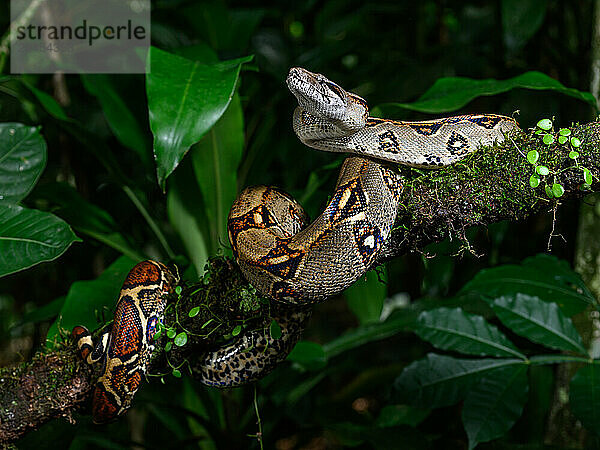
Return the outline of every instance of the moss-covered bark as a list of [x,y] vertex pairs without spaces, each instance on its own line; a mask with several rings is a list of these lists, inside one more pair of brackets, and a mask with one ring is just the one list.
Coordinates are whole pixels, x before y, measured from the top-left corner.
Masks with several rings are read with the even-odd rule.
[[[378,263],[412,250],[419,250],[429,243],[442,240],[450,235],[464,237],[464,230],[475,225],[484,225],[503,220],[520,220],[540,211],[551,211],[567,200],[582,196],[586,193],[580,189],[584,184],[583,167],[589,169],[594,181],[588,191],[597,190],[600,177],[600,122],[573,127],[573,134],[582,141],[577,160],[569,158],[570,145],[544,144],[538,134],[524,133],[512,136],[501,145],[480,150],[459,163],[436,171],[421,171],[404,167],[399,169],[404,185],[395,229],[380,258]],[[269,302],[256,296],[255,290],[245,282],[235,264],[227,260],[217,259],[212,262],[207,276],[197,284],[188,286],[174,296],[168,309],[159,347],[170,348],[154,361],[149,371],[153,374],[170,374],[175,367],[183,374],[203,352],[246,327],[261,327],[270,322]],[[13,441],[29,429],[35,428],[55,417],[69,417],[72,411],[89,400],[97,374],[77,358],[73,344],[65,344],[62,348],[50,353],[37,355],[33,360],[17,367],[0,369],[0,444]],[[539,157],[537,164],[548,168],[549,174],[541,177],[540,187],[532,188],[529,181],[536,168],[525,157],[530,150],[537,150]],[[560,198],[548,198],[543,185],[559,184],[565,189]],[[173,336],[186,332],[187,343],[179,347],[167,334]]]
[[[472,226],[489,224],[503,220],[521,220],[540,211],[551,211],[570,199],[579,197],[597,189],[600,178],[600,123],[596,122],[573,127],[571,137],[577,137],[581,142],[576,161],[568,156],[574,148],[568,143],[560,145],[557,138],[552,145],[543,144],[541,135],[530,133],[515,134],[500,145],[478,151],[456,164],[434,171],[425,171],[402,167],[400,171],[405,183],[393,234],[379,261],[383,261],[413,250],[419,250],[429,243],[440,241],[449,236],[463,238],[465,230]],[[537,165],[548,167],[549,174],[540,178],[540,185],[533,189],[529,183]],[[550,198],[545,191],[545,185],[551,186],[557,183],[564,188],[563,196]],[[580,190],[584,185],[584,167],[589,170],[593,180],[592,186],[585,190]],[[528,161],[526,155],[533,150],[537,150],[539,158],[535,165]]]

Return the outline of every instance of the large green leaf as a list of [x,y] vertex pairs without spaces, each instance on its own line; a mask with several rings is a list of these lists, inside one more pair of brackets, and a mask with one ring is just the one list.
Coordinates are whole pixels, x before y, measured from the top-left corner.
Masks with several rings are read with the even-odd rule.
[[439,349],[457,351],[462,353],[483,356],[513,357],[526,358],[518,350],[498,328],[486,322],[484,318],[480,316],[466,313],[460,308],[451,309],[447,308],[439,308],[431,311],[425,311],[420,314],[417,322],[418,326],[415,331],[422,339],[426,340]]
[[413,310],[402,310],[394,313],[385,321],[376,323],[362,325],[343,334],[337,338],[323,345],[324,350],[327,358],[331,358],[335,356],[363,345],[367,343],[387,338],[403,331],[409,331],[414,329],[417,313]]
[[53,260],[65,252],[72,243],[80,240],[73,232],[68,224],[52,214],[36,210],[27,209],[17,205],[0,205],[0,276],[16,272],[40,263]]
[[540,271],[549,273],[555,281],[567,286],[571,286],[576,290],[581,293],[590,301],[597,303],[594,295],[589,289],[579,273],[573,270],[570,266],[569,262],[548,254],[539,254],[524,259],[521,264],[526,267],[534,268]]
[[374,323],[380,320],[382,309],[387,292],[387,287],[385,283],[387,276],[387,271],[384,272],[383,279],[380,279],[381,273],[380,271],[371,270],[358,280],[350,287],[344,291],[344,296],[346,297],[348,305],[361,324]]
[[81,75],[81,79],[86,90],[97,98],[101,105],[105,117],[111,129],[119,141],[127,147],[133,150],[139,155],[141,160],[145,163],[150,161],[150,150],[147,136],[137,119],[116,89],[113,81],[108,75],[102,74],[97,74],[93,75]]
[[581,311],[596,301],[589,291],[584,285],[579,276],[556,258],[543,255],[539,255],[533,258],[528,258],[520,265],[504,265],[480,271],[477,275],[462,288],[458,295],[465,295],[469,294],[479,296],[485,300],[490,301],[500,296],[509,296],[513,297],[518,293],[536,296],[545,301],[557,303],[565,314],[569,316]]
[[36,183],[46,164],[47,154],[46,144],[38,128],[18,123],[0,123],[0,203],[6,204],[18,202],[28,194]]
[[75,325],[82,325],[92,331],[98,327],[100,319],[111,320],[121,287],[129,270],[133,267],[136,261],[122,255],[112,264],[95,280],[83,281],[77,281],[71,285],[58,317],[49,329],[47,336],[47,344],[52,347],[58,341],[59,327],[69,332]]
[[119,231],[119,227],[109,213],[96,205],[85,200],[77,191],[67,184],[58,183],[46,183],[34,191],[33,195],[35,199],[44,199],[59,207],[52,211],[65,220],[79,233],[87,235],[135,260],[143,259],[143,255],[133,248]]
[[586,365],[579,370],[572,379],[570,383],[570,398],[571,410],[584,425],[589,430],[600,435],[600,366],[596,360],[593,364]]
[[515,52],[523,47],[528,41],[537,31],[543,23],[546,12],[547,0],[502,0],[501,5],[501,12],[504,43],[510,52]]
[[228,245],[227,220],[229,210],[237,196],[237,169],[242,157],[244,145],[244,124],[241,103],[238,95],[234,95],[228,109],[198,144],[194,146],[191,152],[192,161],[197,183],[202,194],[203,202],[205,206],[204,216],[210,231],[209,242],[210,253],[214,255],[218,249]]
[[227,108],[234,92],[241,65],[252,58],[248,57],[214,64],[203,64],[180,57],[152,47],[149,53],[146,86],[148,101],[150,126],[154,136],[154,151],[157,164],[157,174],[159,185],[164,189],[166,179],[177,166],[192,144],[197,142],[217,121]]
[[495,95],[518,88],[537,90],[549,90],[581,100],[596,108],[596,102],[592,94],[588,92],[583,92],[573,88],[567,88],[558,81],[540,72],[530,71],[514,77],[504,80],[489,79],[479,80],[462,77],[446,77],[438,79],[419,99],[411,103],[392,103],[379,105],[388,114],[394,114],[394,108],[407,109],[427,113],[438,113],[454,111],[464,106],[477,97]]
[[185,248],[188,258],[192,261],[197,277],[202,275],[209,256],[208,245],[206,240],[209,233],[207,223],[204,216],[206,209],[203,203],[202,195],[195,181],[195,176],[192,169],[190,161],[185,161],[171,179],[167,196],[167,210],[169,221],[178,234]]
[[518,294],[514,297],[500,297],[494,300],[492,307],[502,323],[516,333],[534,342],[556,349],[586,354],[581,337],[570,319],[566,317],[555,303],[547,303],[538,298],[523,294]]
[[67,122],[75,122],[68,117],[62,107],[52,96],[41,90],[37,88],[24,79],[21,79],[21,81],[25,87],[27,87],[34,95],[46,111],[53,117],[59,120]]
[[414,362],[405,368],[399,377],[395,380],[394,385],[397,400],[423,408],[435,408],[454,404],[463,399],[467,393],[478,379],[491,371],[499,368],[520,366],[524,364],[523,360],[517,359],[459,359],[448,356],[430,353],[423,359]]
[[322,346],[315,342],[305,341],[301,341],[297,343],[288,356],[287,359],[300,365],[308,370],[317,370],[323,368],[327,362],[326,356]]
[[480,442],[486,442],[502,436],[510,429],[521,415],[527,399],[528,387],[527,366],[523,364],[499,368],[488,373],[470,390],[466,397],[462,412],[462,418],[464,427],[469,439],[469,449],[473,449]]

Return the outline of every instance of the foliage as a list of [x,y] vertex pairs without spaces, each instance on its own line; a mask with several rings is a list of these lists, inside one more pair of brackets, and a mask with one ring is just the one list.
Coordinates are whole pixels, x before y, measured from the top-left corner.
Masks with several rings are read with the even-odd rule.
[[[578,163],[580,143],[570,135],[571,121],[588,121],[597,112],[595,99],[586,92],[592,3],[503,0],[499,2],[387,2],[383,1],[271,2],[256,8],[251,2],[179,2],[153,4],[153,41],[146,76],[89,75],[67,76],[10,75],[0,53],[0,195],[0,360],[6,365],[61,340],[61,331],[79,323],[96,329],[108,319],[124,275],[135,262],[148,257],[179,264],[184,280],[198,280],[210,255],[230,255],[225,220],[238,190],[249,184],[278,184],[297,196],[314,218],[332,190],[342,157],[307,150],[291,132],[291,116],[295,103],[283,84],[289,66],[299,65],[324,74],[367,99],[375,115],[417,120],[431,118],[425,113],[496,112],[510,115],[518,109],[521,127],[535,127],[545,145],[567,144],[585,185],[592,185],[589,170]],[[568,398],[561,399],[588,431],[587,446],[595,445],[600,413],[598,362],[576,314],[599,309],[596,297],[571,268],[577,223],[575,210],[567,208],[558,225],[567,242],[554,240],[554,256],[542,255],[549,234],[555,235],[553,217],[542,215],[522,224],[502,223],[467,233],[469,243],[486,254],[480,258],[452,259],[463,243],[455,241],[432,245],[422,254],[406,255],[369,274],[342,295],[318,306],[306,335],[279,369],[256,386],[222,392],[198,385],[177,368],[162,383],[152,380],[139,391],[131,415],[101,429],[92,425],[88,414],[76,415],[78,426],[57,420],[22,438],[19,448],[36,448],[51,440],[75,448],[120,448],[133,442],[150,447],[251,448],[349,447],[372,448],[509,448],[518,445],[542,449],[548,432],[543,427],[557,401],[552,391],[557,364],[571,366]],[[542,154],[524,153],[531,170],[530,187],[544,186],[548,198],[557,201],[563,194]],[[170,346],[186,346],[191,335],[166,328]],[[1,25],[7,30],[8,6],[2,4]],[[567,445],[577,448],[581,440],[574,438]]]

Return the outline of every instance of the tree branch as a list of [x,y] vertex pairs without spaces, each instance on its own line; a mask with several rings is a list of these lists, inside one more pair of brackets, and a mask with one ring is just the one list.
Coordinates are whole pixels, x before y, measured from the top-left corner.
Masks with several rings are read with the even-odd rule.
[[[569,145],[545,145],[538,134],[524,133],[512,136],[499,146],[480,150],[457,164],[434,171],[420,171],[404,167],[399,169],[399,176],[404,185],[395,228],[377,264],[410,251],[420,250],[426,245],[454,235],[464,239],[465,230],[475,225],[485,225],[502,220],[521,220],[541,211],[551,211],[566,201],[584,196],[584,168],[589,170],[594,182],[585,192],[597,190],[600,177],[600,122],[573,127],[573,135],[583,143],[577,149],[579,156],[573,160],[568,154],[575,149]],[[159,347],[164,347],[167,331],[171,327],[171,334],[185,332],[189,342],[182,346],[173,345],[153,361],[150,373],[162,375],[173,373],[173,367],[184,374],[205,351],[235,334],[236,328],[256,329],[270,324],[271,305],[257,296],[255,290],[245,282],[236,265],[228,260],[214,259],[207,274],[198,284],[186,287],[169,305],[165,319],[167,330],[163,330]],[[76,356],[74,346],[70,343],[55,351],[36,355],[32,361],[16,367],[0,369],[0,443],[9,443],[52,418],[63,417],[70,419],[72,411],[89,401],[97,374]],[[548,175],[540,176],[540,185],[535,189],[530,186],[530,178],[535,169],[525,156],[534,149],[540,155],[537,164],[548,168]],[[543,187],[560,184],[565,191],[559,198],[549,198]]]
[[[478,151],[456,164],[434,171],[423,172],[401,167],[400,172],[405,184],[393,233],[377,262],[378,264],[408,252],[422,250],[427,244],[458,236],[466,242],[465,231],[470,227],[489,224],[504,220],[519,221],[543,211],[552,211],[568,200],[581,197],[597,189],[600,178],[600,122],[593,122],[588,124],[575,126],[565,145],[560,145],[556,136],[553,144],[547,145],[542,142],[542,136],[534,133],[522,133],[512,136],[500,145]],[[530,177],[535,173],[535,166],[526,160],[529,151],[537,151],[540,157],[535,165],[548,167],[549,174],[545,176],[538,175],[540,182],[537,188],[531,188]],[[545,185],[552,187],[555,183],[564,187],[564,193],[558,198],[549,198],[545,191]],[[594,183],[586,190],[580,190],[584,183],[584,168],[588,168]],[[581,140],[581,147],[573,148],[569,143],[571,136]],[[569,153],[574,150],[579,154],[576,160],[570,158]]]

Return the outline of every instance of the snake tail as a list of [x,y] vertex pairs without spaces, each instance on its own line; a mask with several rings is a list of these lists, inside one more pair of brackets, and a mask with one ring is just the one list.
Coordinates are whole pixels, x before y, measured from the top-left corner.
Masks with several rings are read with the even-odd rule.
[[128,274],[120,292],[111,329],[102,335],[95,346],[87,329],[81,326],[74,327],[72,333],[82,358],[91,363],[102,360],[102,369],[94,390],[92,404],[93,421],[98,424],[110,422],[130,408],[131,402],[141,383],[154,348],[154,336],[163,315],[167,296],[179,280],[163,264],[149,260],[138,263]]

